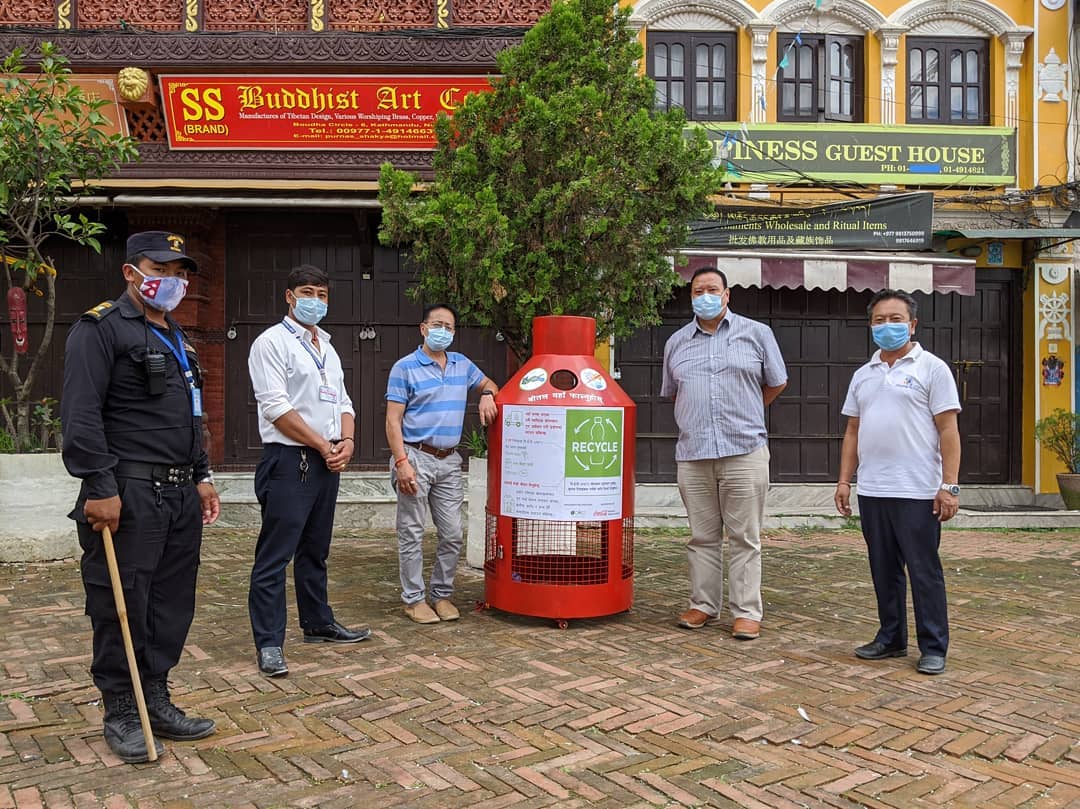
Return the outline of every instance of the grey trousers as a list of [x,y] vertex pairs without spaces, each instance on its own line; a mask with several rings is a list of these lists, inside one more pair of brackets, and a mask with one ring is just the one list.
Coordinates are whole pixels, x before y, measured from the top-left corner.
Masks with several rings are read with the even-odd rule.
[[761,532],[769,483],[769,450],[765,446],[744,455],[697,461],[677,462],[677,476],[680,493],[687,510],[691,536],[687,548],[690,584],[690,608],[718,617],[723,608],[724,556],[723,542],[726,528],[730,554],[728,566],[729,602],[733,617],[761,621],[763,613],[761,590]]
[[412,604],[425,599],[423,536],[428,508],[436,529],[438,542],[435,561],[431,572],[430,594],[433,601],[452,597],[455,572],[463,544],[462,511],[464,499],[464,483],[461,457],[456,451],[442,460],[413,447],[405,446],[410,463],[416,472],[418,485],[416,494],[407,494],[397,491],[397,472],[391,467],[391,482],[397,494],[396,530],[398,539],[399,571],[403,603]]

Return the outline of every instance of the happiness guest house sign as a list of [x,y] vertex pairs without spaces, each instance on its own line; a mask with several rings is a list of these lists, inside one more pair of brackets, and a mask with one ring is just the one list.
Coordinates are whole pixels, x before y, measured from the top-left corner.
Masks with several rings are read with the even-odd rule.
[[283,76],[249,75],[164,75],[160,79],[170,149],[261,150],[431,150],[435,145],[434,123],[439,112],[452,113],[468,94],[492,90],[486,76],[382,76],[307,75]]

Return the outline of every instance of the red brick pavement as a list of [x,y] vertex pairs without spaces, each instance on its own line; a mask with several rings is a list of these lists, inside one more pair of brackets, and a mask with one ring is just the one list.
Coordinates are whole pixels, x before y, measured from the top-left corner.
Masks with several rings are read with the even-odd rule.
[[[405,621],[398,605],[393,537],[380,534],[337,538],[331,559],[331,594],[340,620],[374,627],[374,640],[357,646],[304,645],[295,626],[288,637],[289,678],[268,680],[257,674],[245,608],[253,536],[211,531],[205,543],[197,614],[185,658],[173,674],[173,694],[182,708],[217,720],[218,733],[197,743],[166,743],[170,751],[155,765],[124,766],[109,752],[100,735],[101,706],[88,676],[89,634],[75,562],[0,566],[0,807],[356,807],[375,801],[381,807],[743,806],[747,807],[1080,806],[1080,711],[1078,705],[1080,533],[946,532],[943,540],[953,633],[948,673],[938,678],[919,676],[912,657],[871,663],[853,659],[851,648],[873,637],[874,600],[860,537],[852,532],[782,533],[769,538],[766,552],[766,617],[760,641],[737,642],[722,625],[691,632],[674,628],[673,617],[685,607],[685,562],[680,537],[652,536],[638,540],[635,607],[628,614],[555,628],[551,621],[469,610],[455,623],[423,628]],[[482,577],[461,571],[458,603],[464,607],[483,597]]]

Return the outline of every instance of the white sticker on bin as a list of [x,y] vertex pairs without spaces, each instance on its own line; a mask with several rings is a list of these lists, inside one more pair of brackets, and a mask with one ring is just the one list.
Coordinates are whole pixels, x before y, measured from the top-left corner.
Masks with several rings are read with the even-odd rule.
[[597,370],[589,368],[585,368],[580,373],[580,379],[586,386],[593,390],[602,391],[607,388],[607,382],[603,375]]
[[534,390],[540,387],[546,383],[548,378],[548,374],[546,370],[542,368],[535,368],[528,371],[521,379],[519,383],[520,388],[527,391]]

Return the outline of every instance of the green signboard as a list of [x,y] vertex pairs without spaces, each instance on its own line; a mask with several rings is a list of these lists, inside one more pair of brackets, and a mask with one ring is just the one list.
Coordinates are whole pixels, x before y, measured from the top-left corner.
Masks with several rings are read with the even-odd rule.
[[622,445],[622,421],[621,410],[567,409],[567,436],[565,454],[565,477],[604,478],[621,475]]
[[1016,133],[1014,128],[978,126],[939,126],[843,124],[762,124],[700,123],[713,145],[714,164],[724,169],[727,179],[733,182],[840,182],[954,187],[1015,185],[1016,178]]

